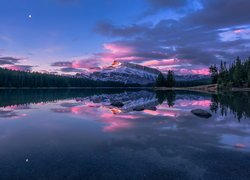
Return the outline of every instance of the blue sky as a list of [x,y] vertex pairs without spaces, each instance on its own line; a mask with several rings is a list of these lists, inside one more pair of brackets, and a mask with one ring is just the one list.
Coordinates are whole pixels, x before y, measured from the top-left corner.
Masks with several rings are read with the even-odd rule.
[[0,5],[0,66],[24,70],[47,71],[56,71],[60,73],[85,72],[111,64],[114,60],[131,62],[155,67],[164,71],[172,69],[180,73],[207,73],[206,66],[217,63],[221,60],[231,61],[238,55],[244,58],[250,55],[248,50],[250,37],[250,17],[249,12],[250,4],[248,0],[204,0],[85,0],[1,0]]

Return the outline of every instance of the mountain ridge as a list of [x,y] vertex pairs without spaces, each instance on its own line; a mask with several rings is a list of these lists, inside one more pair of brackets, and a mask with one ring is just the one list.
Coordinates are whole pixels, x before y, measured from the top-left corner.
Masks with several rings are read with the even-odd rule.
[[[160,70],[153,68],[132,63],[116,61],[114,61],[111,65],[104,68],[98,71],[88,74],[77,74],[78,77],[82,77],[92,79],[92,80],[107,81],[121,82],[127,84],[138,84],[143,85],[150,84],[154,83],[156,79],[161,72]],[[176,82],[177,81],[189,81],[200,80],[209,78],[209,76],[203,75],[194,74],[191,74],[187,75],[175,75]],[[161,73],[165,76],[167,76],[167,74],[163,73]]]

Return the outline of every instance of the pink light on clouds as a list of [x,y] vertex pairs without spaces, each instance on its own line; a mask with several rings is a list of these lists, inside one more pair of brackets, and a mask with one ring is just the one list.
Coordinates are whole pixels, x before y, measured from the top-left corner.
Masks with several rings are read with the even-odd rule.
[[104,44],[104,49],[110,51],[110,52],[115,54],[119,53],[117,54],[123,53],[121,54],[125,53],[127,54],[128,53],[132,53],[134,52],[134,48],[128,46],[112,43],[107,43],[109,44]]
[[133,115],[128,115],[122,114],[116,115],[109,113],[104,113],[100,116],[101,118],[101,122],[109,124],[103,128],[103,131],[106,132],[113,132],[118,131],[122,129],[125,129],[132,128],[134,124],[131,120],[134,119],[139,118],[139,116]]
[[175,117],[179,116],[179,113],[175,111],[171,110],[161,109],[156,110],[158,111],[144,110],[143,112],[150,115],[155,116],[159,115],[162,116],[171,117]]
[[250,33],[250,29],[239,29],[232,31],[236,34],[246,33]]
[[209,75],[210,73],[209,74],[209,69],[208,68],[194,69],[183,69],[183,68],[178,71],[182,74],[196,74],[205,75]]
[[211,103],[211,100],[182,100],[178,102],[177,100],[176,104],[177,106],[184,107],[196,106],[205,107],[209,107]]
[[124,45],[113,43],[107,43],[109,44],[104,44],[104,50],[107,50],[108,52],[101,53],[97,53],[96,56],[101,60],[101,64],[108,65],[109,65],[114,61],[119,60],[134,60],[138,58],[135,56],[134,55],[135,51],[132,47]]
[[175,64],[179,62],[178,60],[174,59],[166,59],[162,60],[150,60],[142,63],[142,65],[147,66],[167,66]]
[[7,69],[15,71],[31,71],[32,70],[32,66],[26,65],[14,65],[6,67]]

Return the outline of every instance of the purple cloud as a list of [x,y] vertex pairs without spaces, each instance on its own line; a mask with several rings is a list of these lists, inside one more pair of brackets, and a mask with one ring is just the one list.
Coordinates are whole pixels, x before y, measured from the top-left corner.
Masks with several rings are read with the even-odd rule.
[[25,58],[21,58],[9,56],[0,56],[0,65],[6,65],[18,63],[19,61],[24,59]]
[[[145,24],[137,24],[118,26],[108,22],[103,22],[97,25],[97,32],[106,36],[120,38],[120,40],[108,43],[110,47],[108,52],[97,54],[104,59],[109,60],[126,60],[141,63],[148,61],[152,61],[159,66],[165,66],[166,59],[177,59],[171,66],[180,66],[188,70],[195,66],[197,73],[201,68],[201,72],[205,72],[204,69],[211,64],[217,63],[221,60],[232,61],[238,55],[245,57],[249,57],[249,39],[250,25],[249,21],[250,17],[249,11],[250,7],[250,2],[243,0],[220,0],[222,1],[213,0],[209,1],[201,0],[201,7],[187,13],[178,20],[164,18],[154,25],[145,26]],[[187,6],[187,2],[191,4],[199,1],[181,1],[147,0],[152,8],[160,9],[165,8],[176,10],[176,8]],[[123,51],[128,49],[132,51]],[[227,35],[231,36],[222,38]]]
[[33,67],[34,66],[26,65],[10,65],[12,66],[8,66],[7,69],[8,69],[16,71],[31,71]]

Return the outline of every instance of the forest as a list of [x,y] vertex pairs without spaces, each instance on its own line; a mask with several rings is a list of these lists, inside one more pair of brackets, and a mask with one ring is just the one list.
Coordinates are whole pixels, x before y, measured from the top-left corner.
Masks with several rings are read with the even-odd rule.
[[236,87],[243,88],[250,87],[250,56],[248,59],[242,60],[238,56],[235,61],[229,65],[226,64],[226,62],[221,61],[219,68],[215,65],[211,65],[209,68],[210,74],[211,72],[211,78],[213,84],[217,83],[219,89],[227,89],[232,87]]
[[104,81],[106,82],[100,81],[96,81],[85,78],[80,78],[72,76],[64,76],[60,75],[46,74],[35,72],[27,72],[10,70],[2,68],[0,68],[0,87],[17,87],[15,88],[24,87],[30,88],[49,87],[136,87],[139,85],[133,84],[126,84],[118,82]]

